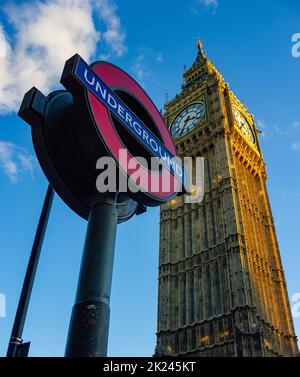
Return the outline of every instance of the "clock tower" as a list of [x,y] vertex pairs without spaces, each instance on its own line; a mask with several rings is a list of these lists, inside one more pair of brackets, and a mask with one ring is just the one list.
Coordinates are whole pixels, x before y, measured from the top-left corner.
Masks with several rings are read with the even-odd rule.
[[204,157],[204,200],[200,203],[186,203],[184,195],[162,206],[160,216],[160,242],[157,343],[156,354],[172,356],[293,356],[298,351],[285,280],[266,185],[267,176],[254,119],[247,109],[232,92],[220,73],[205,55],[200,40],[198,40],[198,52],[194,63],[183,75],[182,92],[165,105],[165,120],[175,141],[180,156]]

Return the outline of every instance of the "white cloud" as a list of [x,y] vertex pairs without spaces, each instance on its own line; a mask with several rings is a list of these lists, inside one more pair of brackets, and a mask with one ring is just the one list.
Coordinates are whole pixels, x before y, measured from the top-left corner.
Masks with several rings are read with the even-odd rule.
[[[126,50],[124,43],[125,34],[122,30],[120,20],[115,13],[116,9],[114,5],[106,0],[48,0],[43,2],[41,1],[27,2],[22,5],[10,5],[5,8],[8,22],[12,25],[15,31],[9,39],[14,39],[13,48],[7,42],[6,59],[0,59],[0,114],[18,110],[23,95],[34,85],[46,93],[58,85],[59,79],[62,72],[65,60],[77,52],[85,59],[89,61],[96,51],[97,43],[102,40],[107,48],[120,57]],[[102,20],[105,27],[102,33],[96,30],[94,16]]]
[[164,56],[161,52],[157,52],[152,49],[145,46],[141,46],[138,50],[138,52],[135,58],[131,69],[133,76],[141,86],[145,87],[145,82],[147,78],[151,78],[152,84],[157,80],[151,69],[151,65],[153,65],[153,61],[160,63],[164,61]]
[[296,129],[300,129],[300,121],[295,121],[292,123],[292,127]]
[[145,58],[145,54],[144,52],[140,52],[136,58],[133,65],[132,69],[135,78],[140,85],[144,87],[145,85],[145,78],[149,76],[150,74],[146,66]]
[[102,60],[107,61],[110,57],[111,55],[109,53],[107,54],[104,53],[99,55],[99,59]]
[[16,146],[14,143],[5,141],[0,141],[0,167],[8,177],[10,181],[14,183],[18,181],[19,177],[22,172],[26,172],[30,173],[33,178],[34,165],[36,160],[34,156],[30,155],[26,149]]
[[0,317],[6,317],[6,298],[4,294],[2,293],[0,293]]
[[218,4],[218,0],[193,0],[193,1],[190,7],[190,12],[194,15],[198,15],[199,11],[199,8],[203,7],[207,8],[211,8],[213,10],[213,14],[215,14]]
[[300,142],[292,142],[292,149],[295,151],[300,151]]
[[125,37],[125,33],[121,26],[120,18],[116,14],[116,6],[111,1],[105,0],[95,0],[95,4],[97,9],[99,9],[100,15],[107,27],[107,30],[103,34],[104,39],[117,56],[121,56],[125,53],[127,49],[124,43]]
[[6,39],[6,37],[2,26],[0,23],[0,60],[2,57],[2,59],[6,57],[7,44]]
[[218,3],[218,0],[200,0],[198,1],[206,6],[212,6],[217,7]]
[[274,126],[273,124],[273,130],[275,134],[279,135],[283,136],[281,135],[286,135],[287,131],[286,133],[286,129],[275,124]]
[[158,62],[162,62],[164,59],[163,54],[162,53],[158,53],[156,57],[156,61]]
[[287,132],[287,128],[285,128],[276,124],[266,124],[265,120],[257,119],[256,124],[257,129],[261,131],[260,137],[267,141],[274,137],[282,136],[286,136],[288,134]]
[[267,126],[265,122],[265,121],[258,119],[257,118],[256,125],[257,129],[262,132],[260,133],[262,134],[260,134],[262,138],[267,138],[268,136],[267,130]]

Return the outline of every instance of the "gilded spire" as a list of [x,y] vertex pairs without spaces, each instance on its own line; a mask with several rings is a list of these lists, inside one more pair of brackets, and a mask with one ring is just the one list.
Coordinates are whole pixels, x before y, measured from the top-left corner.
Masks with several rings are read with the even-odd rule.
[[195,63],[199,63],[201,60],[206,58],[206,56],[203,50],[203,45],[200,38],[197,39],[197,44],[198,52]]
[[203,45],[200,38],[198,36],[197,43],[198,51],[201,52],[202,52],[203,46]]

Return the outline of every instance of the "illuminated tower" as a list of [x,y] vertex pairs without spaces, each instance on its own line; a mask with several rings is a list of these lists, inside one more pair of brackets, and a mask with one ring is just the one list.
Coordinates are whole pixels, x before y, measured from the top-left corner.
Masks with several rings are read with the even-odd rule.
[[232,92],[219,72],[207,58],[199,39],[197,57],[191,68],[184,73],[181,93],[165,105],[165,119],[176,143],[180,156],[200,156],[205,158],[205,194],[202,203],[186,204],[183,196],[161,207],[160,225],[159,290],[157,344],[156,353],[160,355],[189,356],[266,356],[293,355],[298,351],[284,275],[266,185],[267,176],[253,117]]

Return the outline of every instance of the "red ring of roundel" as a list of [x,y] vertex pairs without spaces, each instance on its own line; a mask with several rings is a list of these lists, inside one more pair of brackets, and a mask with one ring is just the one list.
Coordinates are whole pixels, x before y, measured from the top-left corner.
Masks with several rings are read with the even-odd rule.
[[[94,65],[92,69],[105,83],[108,87],[112,87],[116,86],[125,89],[136,96],[144,106],[152,117],[159,130],[166,148],[171,152],[173,156],[177,155],[174,143],[166,126],[159,112],[151,100],[145,92],[132,78],[119,68],[109,63],[99,62]],[[129,169],[125,166],[124,162],[119,160],[119,149],[124,147],[111,122],[108,109],[90,92],[88,92],[88,98],[93,117],[101,135],[106,145],[117,162],[124,172],[127,168],[128,174],[132,174],[136,169]],[[143,187],[143,179],[140,180],[139,187],[152,197],[167,200],[177,192],[180,186],[178,178],[174,176],[165,168],[159,173],[153,173],[149,170],[141,166],[142,174],[147,175],[148,187]],[[161,183],[163,179],[168,179],[171,183],[170,185],[171,189],[167,192],[162,191],[162,187]],[[151,191],[151,181],[156,179],[154,187],[159,187],[159,190]],[[126,158],[128,167],[128,161],[133,157],[127,149]]]

